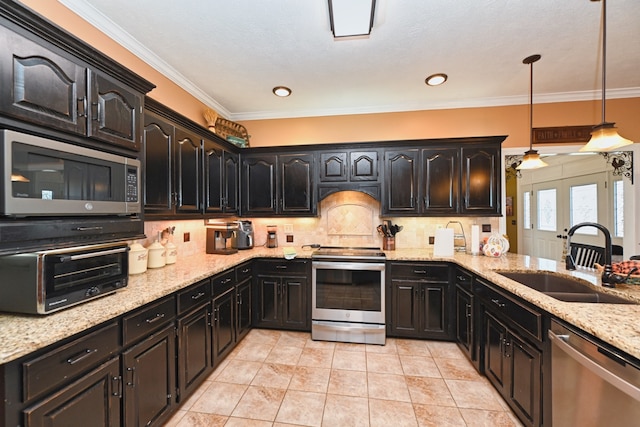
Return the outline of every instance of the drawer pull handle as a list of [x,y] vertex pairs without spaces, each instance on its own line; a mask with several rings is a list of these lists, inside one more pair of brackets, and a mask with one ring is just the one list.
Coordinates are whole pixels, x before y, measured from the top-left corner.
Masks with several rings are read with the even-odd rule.
[[191,296],[191,297],[193,300],[197,300],[206,295],[205,294],[204,292],[198,292],[200,293]]
[[416,274],[425,274],[428,272],[425,270],[414,270],[413,272]]
[[285,265],[278,265],[277,264],[276,269],[287,269],[287,266]]
[[225,284],[231,282],[232,280],[231,278],[228,278],[224,279],[221,283],[221,284]]
[[245,268],[247,269],[243,269],[241,272],[244,274],[245,274],[251,271],[249,268]]
[[505,307],[505,303],[502,302],[498,299],[491,299],[491,302],[495,304],[497,306],[501,308],[503,308]]
[[73,365],[85,359],[94,353],[95,353],[99,350],[96,349],[86,349],[81,352],[67,359],[67,363],[71,365]]
[[146,323],[150,324],[158,321],[165,317],[165,314],[163,313],[157,313],[155,316],[150,318],[146,319]]

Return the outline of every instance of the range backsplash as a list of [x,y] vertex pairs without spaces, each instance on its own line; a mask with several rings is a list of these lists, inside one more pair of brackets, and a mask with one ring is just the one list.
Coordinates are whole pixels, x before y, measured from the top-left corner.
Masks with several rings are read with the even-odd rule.
[[[320,216],[311,218],[283,217],[269,218],[241,218],[252,220],[256,246],[265,245],[268,225],[277,225],[279,246],[299,246],[316,243],[327,246],[349,246],[382,247],[382,238],[375,229],[383,220],[380,216],[380,202],[363,193],[352,191],[345,191],[332,194],[321,201],[319,207]],[[396,234],[396,249],[421,248],[429,247],[429,237],[435,235],[436,228],[445,226],[450,220],[462,223],[466,237],[468,248],[470,242],[471,224],[490,224],[493,231],[498,230],[499,217],[402,217],[394,218],[384,217],[393,223],[403,226],[403,230]],[[163,229],[174,227],[173,241],[178,247],[179,256],[205,252],[206,245],[206,231],[204,220],[168,220],[164,221],[145,221],[145,232],[147,239],[139,242],[146,246],[152,243]],[[287,242],[285,229],[292,227],[293,243]],[[185,242],[185,233],[188,233],[189,241]],[[456,224],[454,229],[457,233],[460,227]]]

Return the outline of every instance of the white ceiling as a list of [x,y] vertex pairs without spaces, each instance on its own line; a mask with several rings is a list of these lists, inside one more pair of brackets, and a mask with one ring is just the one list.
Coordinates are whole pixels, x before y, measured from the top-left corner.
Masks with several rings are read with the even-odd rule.
[[[601,49],[600,38],[602,2],[581,0],[377,0],[373,29],[369,37],[335,40],[331,33],[327,0],[58,0],[123,45],[205,103],[231,120],[242,120],[521,104],[529,103],[529,67],[521,62],[526,56],[538,53],[543,58],[534,65],[534,103],[599,99],[601,95]],[[640,0],[608,0],[607,5],[607,98],[640,97]],[[448,74],[449,80],[441,87],[429,87],[424,84],[425,76],[440,72]],[[294,92],[289,98],[276,98],[271,91],[277,85],[289,86]]]

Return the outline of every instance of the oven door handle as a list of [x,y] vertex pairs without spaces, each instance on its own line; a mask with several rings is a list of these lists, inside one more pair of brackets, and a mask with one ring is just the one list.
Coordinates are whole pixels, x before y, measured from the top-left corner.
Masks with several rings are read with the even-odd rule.
[[312,268],[317,269],[335,269],[358,270],[366,270],[385,271],[385,264],[383,263],[354,262],[345,261],[312,261]]
[[314,327],[322,329],[328,329],[334,331],[336,330],[348,332],[379,332],[382,328],[380,324],[378,327],[372,327],[360,326],[360,325],[355,328],[352,326],[346,326],[337,325],[333,323],[329,325],[321,323],[314,323]]
[[61,263],[71,261],[84,259],[113,254],[118,253],[127,252],[129,249],[129,247],[121,247],[123,248],[118,248],[104,251],[84,253],[75,255],[61,255],[56,258]]

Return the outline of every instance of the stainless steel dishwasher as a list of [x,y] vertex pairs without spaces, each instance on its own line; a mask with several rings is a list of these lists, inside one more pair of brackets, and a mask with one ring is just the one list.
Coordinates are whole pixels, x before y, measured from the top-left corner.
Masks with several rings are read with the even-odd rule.
[[640,422],[640,362],[609,348],[583,332],[552,321],[549,336],[551,340],[552,358],[551,366],[552,374],[552,423],[554,427],[593,426],[614,426],[619,427],[638,426]]

